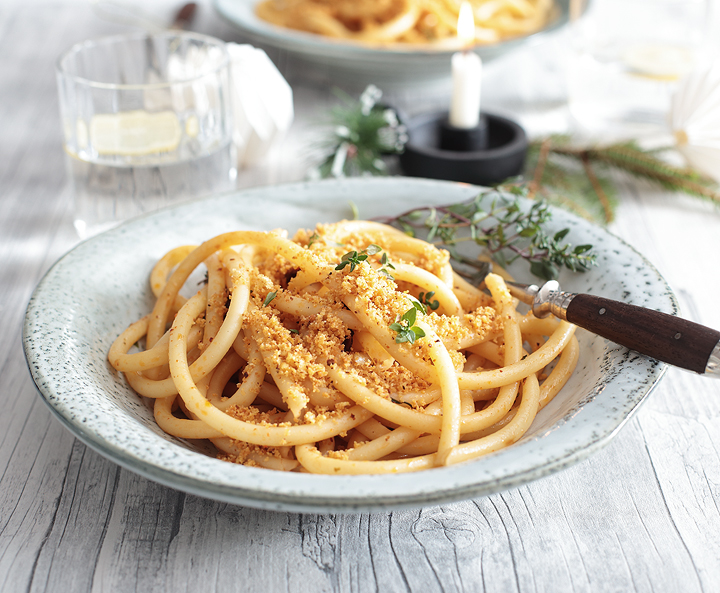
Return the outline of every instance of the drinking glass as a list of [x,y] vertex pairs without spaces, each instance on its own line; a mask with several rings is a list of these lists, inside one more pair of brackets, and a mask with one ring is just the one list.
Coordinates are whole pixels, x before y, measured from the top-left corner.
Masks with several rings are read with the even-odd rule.
[[671,98],[679,80],[699,65],[707,48],[709,19],[709,3],[705,0],[593,0],[584,16],[571,25],[571,34],[574,51],[568,65],[568,99],[570,112],[580,129],[597,137],[640,137],[659,134],[666,130],[666,118]]
[[81,239],[110,227],[127,218],[165,206],[175,201],[231,189],[235,183],[237,164],[232,137],[232,106],[230,94],[230,61],[224,42],[210,37],[189,32],[168,31],[159,33],[139,33],[102,38],[77,44],[60,58],[57,65],[57,80],[68,172],[73,190],[75,226]]

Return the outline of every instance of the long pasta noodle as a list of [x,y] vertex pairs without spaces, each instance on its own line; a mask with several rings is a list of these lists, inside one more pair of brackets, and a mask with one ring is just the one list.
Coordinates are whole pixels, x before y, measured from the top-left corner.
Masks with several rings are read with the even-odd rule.
[[[291,240],[282,232],[237,231],[217,236],[197,246],[171,249],[151,272],[151,290],[157,300],[151,313],[129,325],[112,344],[107,359],[137,393],[152,402],[158,427],[179,439],[205,439],[222,460],[276,470],[339,474],[409,472],[463,462],[495,451],[522,438],[538,413],[562,388],[577,363],[579,350],[570,324],[519,313],[502,277],[492,274],[485,279],[489,294],[459,280],[449,263],[447,253],[384,225],[363,221],[345,221],[298,232]],[[205,285],[198,291],[192,273],[206,271]]]
[[[444,48],[458,47],[458,18],[461,3],[457,0],[340,0],[262,0],[254,9],[259,18],[280,27],[297,30],[322,36],[371,46],[416,45]],[[484,45],[532,33],[542,29],[554,14],[553,0],[469,0],[475,23],[475,34],[473,44]]]

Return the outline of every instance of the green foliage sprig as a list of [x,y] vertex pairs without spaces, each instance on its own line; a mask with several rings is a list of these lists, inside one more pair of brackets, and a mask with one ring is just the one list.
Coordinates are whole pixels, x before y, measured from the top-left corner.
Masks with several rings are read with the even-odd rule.
[[477,281],[487,273],[486,264],[460,254],[455,247],[461,243],[471,241],[484,248],[493,260],[503,266],[507,266],[519,258],[526,260],[530,265],[531,272],[542,279],[556,279],[562,267],[581,272],[596,264],[596,258],[591,245],[572,246],[564,240],[570,230],[564,229],[549,235],[544,226],[552,219],[552,212],[545,201],[537,201],[528,208],[523,208],[519,198],[527,194],[527,189],[520,186],[508,186],[503,188],[482,191],[474,198],[465,202],[434,207],[418,207],[396,216],[379,220],[398,227],[411,236],[417,236],[419,231],[426,233],[425,239],[447,249],[455,261],[475,268],[475,273],[465,274]]
[[277,290],[270,292],[266,295],[266,296],[263,302],[263,307],[265,307],[269,305],[272,300],[277,296]]
[[346,95],[342,95],[343,104],[333,109],[331,113],[331,121],[333,125],[332,136],[328,142],[328,155],[315,172],[320,178],[364,175],[386,175],[388,171],[383,155],[401,153],[407,140],[406,130],[393,109],[377,104],[383,93],[376,87],[370,84],[356,101]]
[[336,265],[335,270],[341,270],[349,265],[351,272],[355,270],[356,266],[367,260],[369,256],[382,252],[382,248],[375,244],[371,244],[364,250],[360,252],[354,250],[344,254],[341,259],[340,263]]
[[417,317],[418,314],[425,315],[427,311],[424,305],[416,299],[408,295],[411,301],[412,307],[401,316],[393,323],[389,325],[389,328],[396,333],[395,343],[408,343],[413,344],[415,340],[426,336],[424,330],[416,325]]
[[356,267],[370,256],[382,253],[380,262],[381,266],[377,271],[394,281],[394,278],[390,270],[395,270],[395,266],[390,261],[386,251],[385,253],[379,245],[371,244],[364,250],[360,252],[353,250],[343,255],[340,263],[335,266],[335,270],[341,270],[350,265],[350,272],[354,271]]
[[588,219],[605,224],[613,221],[618,200],[616,188],[611,176],[612,171],[621,171],[649,181],[669,190],[681,192],[720,204],[720,192],[715,182],[691,169],[673,166],[661,157],[673,148],[646,150],[633,141],[600,146],[577,146],[566,136],[552,136],[531,145],[526,165],[526,176],[531,197],[539,197],[573,211]]
[[389,279],[394,280],[394,278],[390,270],[395,270],[395,266],[391,263],[388,256],[386,252],[383,252],[381,259],[381,267],[378,272],[388,277]]
[[419,301],[424,305],[434,311],[438,309],[439,305],[439,300],[434,300],[431,298],[435,295],[435,291],[428,291],[427,293],[421,292],[419,294]]

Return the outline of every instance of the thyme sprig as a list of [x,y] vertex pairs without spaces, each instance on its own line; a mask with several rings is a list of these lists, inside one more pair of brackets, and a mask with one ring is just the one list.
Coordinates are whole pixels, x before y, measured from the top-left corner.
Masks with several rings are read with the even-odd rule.
[[430,291],[426,293],[420,291],[418,300],[424,305],[434,311],[438,309],[439,305],[439,300],[431,300],[435,293],[434,291]]
[[395,266],[391,263],[388,256],[386,252],[383,252],[381,259],[381,267],[378,272],[388,277],[389,279],[394,280],[394,278],[390,270],[395,270]]
[[355,250],[348,252],[342,256],[341,261],[335,268],[335,270],[341,270],[349,265],[351,273],[356,267],[370,256],[382,253],[381,260],[381,267],[377,271],[392,280],[394,279],[390,270],[394,270],[395,266],[390,261],[386,251],[385,253],[381,247],[375,244],[371,244],[365,249],[359,252]]
[[351,273],[361,263],[367,260],[369,256],[382,252],[382,248],[375,244],[371,244],[364,250],[360,252],[354,250],[346,253],[342,256],[341,261],[335,268],[335,270],[341,270],[349,265]]
[[335,270],[341,270],[349,265],[351,272],[355,270],[356,266],[368,259],[368,255],[354,250],[343,255],[340,263],[336,265]]
[[270,292],[266,295],[266,296],[263,302],[263,307],[265,307],[269,305],[272,300],[277,296],[277,290]]
[[545,201],[535,201],[529,208],[523,207],[520,197],[527,194],[526,188],[519,186],[504,186],[496,189],[485,190],[469,201],[434,207],[429,206],[414,208],[395,217],[381,219],[387,224],[393,224],[414,238],[420,229],[426,232],[426,240],[448,249],[453,260],[474,267],[474,273],[465,274],[477,281],[487,273],[487,264],[464,256],[457,251],[456,246],[464,242],[471,241],[485,249],[492,259],[505,268],[519,258],[528,261],[532,274],[547,280],[556,279],[562,266],[576,272],[584,272],[597,263],[590,244],[574,246],[564,241],[570,229],[563,229],[553,234],[548,233],[545,226],[552,218],[552,211]]
[[319,234],[317,232],[313,232],[313,234],[309,237],[307,246],[308,248],[312,246],[315,242],[319,240],[320,238]]
[[408,295],[412,305],[410,309],[401,316],[393,323],[388,327],[397,334],[395,340],[396,343],[408,343],[413,344],[415,340],[426,336],[424,330],[416,325],[417,317],[418,313],[422,315],[427,313],[424,305],[416,299]]

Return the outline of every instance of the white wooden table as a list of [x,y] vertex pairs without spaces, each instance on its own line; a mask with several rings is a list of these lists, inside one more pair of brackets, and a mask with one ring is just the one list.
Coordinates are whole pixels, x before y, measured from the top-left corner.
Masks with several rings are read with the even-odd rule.
[[[0,380],[0,592],[161,591],[424,591],[647,591],[708,592],[720,590],[720,383],[671,368],[640,411],[605,449],[570,469],[514,490],[441,507],[367,515],[301,515],[259,511],[206,500],[164,487],[119,468],[73,438],[51,415],[37,394],[26,368],[21,345],[22,317],[32,290],[48,267],[77,241],[72,229],[55,89],[54,60],[73,42],[125,28],[98,18],[85,3],[70,0],[39,3],[11,0],[0,7]],[[612,229],[649,258],[673,285],[686,317],[720,329],[720,210],[697,200],[661,192],[641,183],[624,182],[618,218]],[[307,165],[299,156],[312,124],[330,99],[329,89],[302,84],[289,56],[276,57],[295,85],[297,121],[280,157],[262,167],[239,174],[240,187],[301,179]],[[240,37],[204,4],[193,28],[236,41]]]

